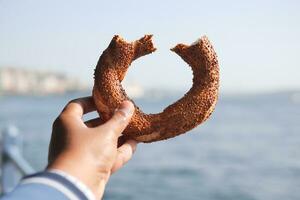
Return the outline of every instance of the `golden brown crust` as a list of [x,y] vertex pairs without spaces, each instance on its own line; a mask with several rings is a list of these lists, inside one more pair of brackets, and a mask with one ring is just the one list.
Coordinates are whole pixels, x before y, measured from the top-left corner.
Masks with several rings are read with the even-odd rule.
[[[191,45],[179,44],[171,50],[178,54],[192,68],[193,74],[193,84],[191,89],[180,99],[166,108],[161,113],[153,114],[144,114],[135,104],[135,112],[130,123],[123,133],[127,137],[143,142],[151,142],[170,138],[186,132],[190,130],[206,120],[212,113],[216,104],[218,96],[219,80],[219,68],[216,54],[207,37],[203,37]],[[121,84],[131,63],[136,59],[140,57],[151,53],[155,51],[152,41],[152,35],[145,35],[144,37],[134,42],[129,43],[115,35],[108,47],[101,56],[95,70],[95,79],[93,91],[93,97],[98,111],[101,117],[106,121],[112,116],[114,111],[123,100],[130,100],[134,103],[127,95]]]

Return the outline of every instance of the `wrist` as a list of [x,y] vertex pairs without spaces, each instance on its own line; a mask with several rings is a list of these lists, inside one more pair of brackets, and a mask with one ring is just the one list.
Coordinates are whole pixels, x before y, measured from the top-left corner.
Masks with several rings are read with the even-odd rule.
[[49,169],[45,171],[48,172],[49,172],[60,176],[67,180],[76,187],[79,191],[83,193],[85,197],[87,197],[88,200],[96,200],[96,196],[95,195],[89,187],[87,186],[81,181],[75,177],[63,171],[55,169]]
[[71,160],[69,155],[59,155],[56,160],[47,167],[47,170],[51,171],[52,170],[58,170],[63,172],[77,179],[85,185],[92,191],[96,198],[96,199],[100,199],[103,196],[105,187],[110,175],[110,173],[99,171],[95,165],[87,160],[72,159]]

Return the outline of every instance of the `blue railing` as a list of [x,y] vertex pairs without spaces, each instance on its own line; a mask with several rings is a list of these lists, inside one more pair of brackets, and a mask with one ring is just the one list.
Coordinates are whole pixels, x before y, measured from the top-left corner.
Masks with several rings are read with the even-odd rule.
[[35,171],[22,155],[23,143],[23,139],[17,128],[11,125],[6,127],[2,130],[0,135],[1,139],[0,151],[1,155],[0,160],[1,167],[0,171],[1,183],[0,182],[1,195],[11,191],[18,183],[21,177],[27,174],[31,174]]

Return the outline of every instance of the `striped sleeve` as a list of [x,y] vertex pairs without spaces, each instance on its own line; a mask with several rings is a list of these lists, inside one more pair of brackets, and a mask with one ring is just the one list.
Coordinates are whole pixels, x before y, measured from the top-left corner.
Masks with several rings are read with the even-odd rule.
[[20,183],[14,191],[7,195],[2,198],[7,200],[14,199],[41,199],[40,196],[43,199],[59,199],[63,200],[67,199],[74,200],[90,200],[89,196],[88,196],[81,190],[74,183],[64,176],[57,173],[48,171],[44,171],[24,177]]

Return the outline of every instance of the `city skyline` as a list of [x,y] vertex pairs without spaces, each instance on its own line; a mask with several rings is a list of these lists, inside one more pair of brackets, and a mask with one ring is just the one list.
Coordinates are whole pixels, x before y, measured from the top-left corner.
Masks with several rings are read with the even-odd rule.
[[212,1],[186,1],[182,2],[166,1],[151,1],[151,3],[145,1],[107,2],[102,3],[98,1],[54,1],[46,2],[30,0],[18,1],[12,0],[10,1],[0,1],[0,66],[12,66],[16,67],[49,69],[62,72],[78,78],[85,83],[92,85],[94,68],[102,51],[107,47],[113,35],[118,34],[130,41],[137,39],[148,33],[154,34],[154,43],[158,50],[154,53],[139,59],[130,67],[126,80],[137,82],[145,88],[164,88],[186,90],[192,85],[192,73],[188,66],[176,55],[169,50],[178,43],[190,44],[203,35],[207,35],[218,53],[221,73],[221,92],[257,92],[300,88],[300,62],[297,57],[300,47],[300,26],[300,2],[294,1],[253,1],[249,2],[231,1],[222,2]]

